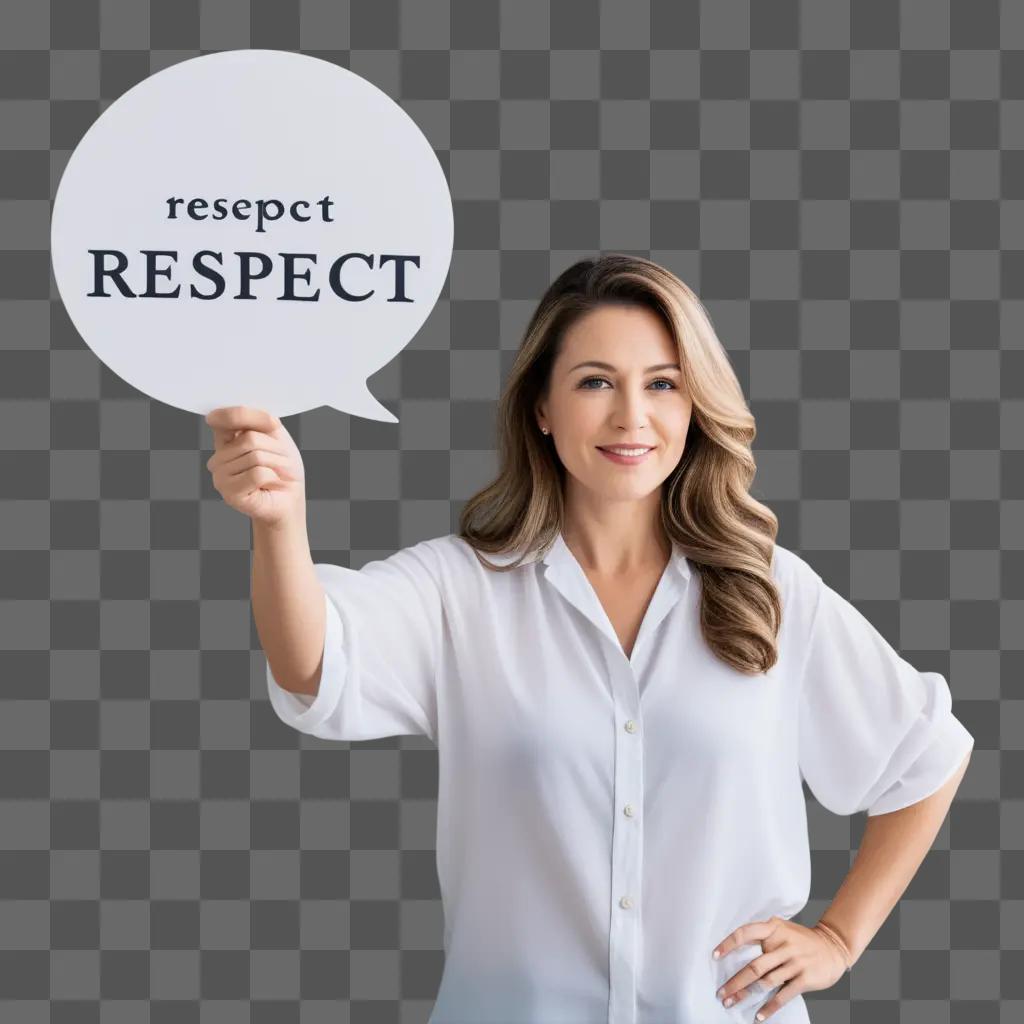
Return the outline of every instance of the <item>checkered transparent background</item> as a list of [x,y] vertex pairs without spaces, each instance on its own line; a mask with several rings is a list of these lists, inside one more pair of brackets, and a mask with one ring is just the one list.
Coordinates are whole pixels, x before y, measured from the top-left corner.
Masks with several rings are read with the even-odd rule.
[[[223,503],[204,470],[213,439],[201,418],[149,400],[106,369],[83,344],[59,301],[47,255],[51,201],[72,148],[108,104],[151,72],[205,52],[248,47],[299,50],[349,67],[397,99],[431,141],[451,184],[457,229],[451,273],[440,301],[410,347],[369,382],[400,423],[367,422],[324,408],[285,420],[305,455],[313,559],[355,566],[456,527],[458,508],[493,472],[493,405],[530,312],[549,281],[569,263],[604,249],[643,253],[671,268],[702,296],[758,419],[756,495],[780,515],[780,542],[800,552],[919,668],[943,671],[977,747],[952,811],[920,872],[851,975],[807,999],[815,1024],[933,1020],[999,1024],[1024,1017],[1024,354],[1024,5],[1014,0],[713,0],[703,3],[572,0],[302,0],[0,0],[0,938],[0,1020],[14,1024],[425,1022],[443,969],[441,908],[435,865],[437,750],[419,737],[333,745],[290,731],[272,715],[249,599],[250,523]],[[832,817],[809,797],[814,879],[804,924],[823,911],[850,865],[865,819]]]

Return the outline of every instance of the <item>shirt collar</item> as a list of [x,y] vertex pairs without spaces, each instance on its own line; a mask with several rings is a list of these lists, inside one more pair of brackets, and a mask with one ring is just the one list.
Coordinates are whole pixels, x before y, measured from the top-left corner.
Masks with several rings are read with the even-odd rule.
[[[560,530],[553,543],[545,554],[541,557],[537,552],[531,560],[540,559],[545,565],[554,566],[567,566],[576,561],[575,557],[565,541]],[[672,539],[672,552],[670,558],[671,566],[683,580],[689,579],[691,572],[688,561],[684,554],[682,546]]]
[[[540,563],[550,567],[560,566],[564,568],[570,568],[578,563],[565,541],[560,530],[556,535],[554,541],[546,552],[542,554],[539,548],[535,548],[523,558],[521,565]],[[670,560],[672,568],[682,580],[687,581],[691,575],[691,568],[681,545],[673,539]],[[505,565],[512,563],[517,559],[519,552],[515,551],[489,552],[485,554],[486,559],[494,564]]]
[[674,543],[670,561],[663,571],[647,608],[631,654],[627,657],[613,626],[590,580],[559,532],[548,550],[539,556],[544,565],[543,573],[546,580],[586,617],[608,640],[617,657],[626,660],[631,667],[637,667],[637,652],[643,650],[651,636],[685,591],[690,574],[686,559],[679,545]]

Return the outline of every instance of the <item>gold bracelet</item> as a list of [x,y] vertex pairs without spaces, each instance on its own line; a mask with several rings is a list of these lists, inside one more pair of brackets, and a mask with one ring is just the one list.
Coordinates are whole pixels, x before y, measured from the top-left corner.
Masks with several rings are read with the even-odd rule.
[[852,970],[853,958],[845,942],[839,934],[829,925],[820,919],[814,927],[833,942],[840,950],[846,963],[846,972],[848,973]]

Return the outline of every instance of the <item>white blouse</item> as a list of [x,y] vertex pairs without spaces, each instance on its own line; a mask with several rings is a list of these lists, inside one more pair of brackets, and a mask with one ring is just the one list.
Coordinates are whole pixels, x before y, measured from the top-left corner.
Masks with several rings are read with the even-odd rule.
[[[746,677],[711,654],[699,631],[700,577],[677,546],[658,583],[629,658],[585,573],[561,535],[542,560],[535,552],[515,570],[499,574],[483,567],[466,541],[453,534],[419,542],[358,570],[317,563],[328,611],[322,677],[316,699],[288,693],[267,673],[270,700],[277,715],[295,729],[326,740],[352,741],[415,733],[429,737],[438,748],[437,868],[444,914],[445,966],[429,1024],[699,1024],[748,1022],[773,991],[758,983],[746,998],[726,1010],[715,991],[762,949],[749,943],[714,961],[712,948],[741,923],[800,912],[809,897],[810,853],[802,778],[821,804],[837,814],[892,812],[930,795],[950,777],[973,745],[973,737],[951,712],[951,693],[942,674],[917,671],[798,555],[776,544],[772,570],[784,601],[778,662],[765,674]],[[773,1015],[778,1024],[808,1024],[805,1001],[799,994]]]

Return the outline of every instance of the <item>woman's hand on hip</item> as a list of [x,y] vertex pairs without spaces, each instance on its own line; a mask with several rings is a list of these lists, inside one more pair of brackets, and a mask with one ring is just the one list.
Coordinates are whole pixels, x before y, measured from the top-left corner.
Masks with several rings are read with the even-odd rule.
[[842,941],[833,930],[816,926],[809,928],[786,919],[774,916],[766,920],[743,924],[724,938],[711,954],[720,956],[741,945],[760,943],[763,952],[748,963],[721,987],[717,994],[724,1006],[730,1006],[747,996],[749,987],[757,980],[768,988],[779,988],[754,1016],[757,1021],[765,1020],[797,994],[831,987],[845,973],[852,958]]

